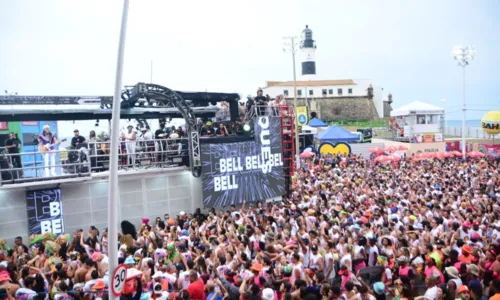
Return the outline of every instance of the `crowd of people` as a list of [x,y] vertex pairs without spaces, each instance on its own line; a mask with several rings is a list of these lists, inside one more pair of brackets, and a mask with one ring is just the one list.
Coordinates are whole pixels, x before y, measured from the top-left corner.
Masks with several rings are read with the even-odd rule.
[[[258,202],[211,210],[205,215],[199,209],[193,214],[182,212],[174,218],[166,214],[153,220],[144,219],[139,229],[124,220],[119,238],[119,263],[126,265],[130,275],[122,293],[122,299],[262,299],[266,300],[297,299],[332,299],[355,300],[410,299],[446,300],[461,299],[500,299],[500,162],[491,158],[471,159],[448,158],[441,160],[415,161],[408,157],[395,164],[380,164],[354,155],[322,157],[305,161],[293,177],[291,196],[279,203],[268,205]],[[19,237],[10,248],[5,241],[0,241],[0,299],[101,299],[108,298],[110,279],[107,230],[93,228],[59,236],[43,235],[30,237],[29,247]]]

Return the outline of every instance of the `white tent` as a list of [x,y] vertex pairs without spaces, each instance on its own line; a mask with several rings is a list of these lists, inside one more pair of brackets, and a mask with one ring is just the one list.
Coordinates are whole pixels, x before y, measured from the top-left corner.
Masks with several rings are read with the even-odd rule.
[[422,102],[418,101],[415,101],[391,111],[391,116],[407,116],[413,114],[444,114],[445,110],[442,108],[437,106]]

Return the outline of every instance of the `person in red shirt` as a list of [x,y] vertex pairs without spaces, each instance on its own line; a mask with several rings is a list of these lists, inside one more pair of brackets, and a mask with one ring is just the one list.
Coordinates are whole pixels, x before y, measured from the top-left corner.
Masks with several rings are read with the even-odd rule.
[[199,276],[198,275],[196,271],[191,271],[189,274],[190,283],[187,289],[188,294],[189,292],[190,299],[195,300],[205,300],[206,298],[205,289],[205,285],[202,279],[197,277]]

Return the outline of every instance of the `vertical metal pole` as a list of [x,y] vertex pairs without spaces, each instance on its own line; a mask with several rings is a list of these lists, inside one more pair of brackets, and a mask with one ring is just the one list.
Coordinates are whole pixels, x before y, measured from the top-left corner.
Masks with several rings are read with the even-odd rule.
[[462,81],[463,89],[462,94],[463,92],[463,102],[462,113],[463,111],[462,118],[462,145],[463,143],[462,154],[464,160],[466,157],[466,138],[465,134],[466,128],[466,101],[465,74],[465,66],[463,66],[463,76]]
[[153,79],[152,81],[153,75],[153,60],[151,60],[150,71],[150,83],[153,83]]
[[[111,139],[109,178],[108,220],[108,249],[109,263],[108,268],[109,274],[113,274],[118,265],[118,209],[120,200],[118,186],[118,154],[119,140],[120,108],[123,67],[125,44],[127,22],[129,5],[129,0],[124,0],[123,5],[122,19],[117,60],[114,94],[112,116],[112,127],[110,139]],[[108,297],[112,300],[119,299],[110,293]]]
[[297,169],[301,168],[300,167],[300,156],[299,158],[300,150],[300,146],[297,119],[296,121],[297,113],[297,91],[296,72],[295,51],[295,39],[293,36],[291,39],[292,52],[293,66],[294,89],[294,110],[295,110],[294,114],[295,118],[293,121],[294,122],[296,127],[295,133],[296,155],[296,161]]

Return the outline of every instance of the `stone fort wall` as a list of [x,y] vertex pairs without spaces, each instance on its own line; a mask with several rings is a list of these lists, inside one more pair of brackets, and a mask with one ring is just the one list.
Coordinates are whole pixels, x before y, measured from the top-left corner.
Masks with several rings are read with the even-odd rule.
[[[339,97],[332,97],[310,98],[308,100],[310,103],[309,113],[316,112],[318,118],[325,121],[333,121],[337,119],[369,120],[375,120],[379,119],[375,106],[372,100],[371,100],[366,97]],[[298,105],[301,106],[305,106],[306,99],[297,99]],[[293,98],[286,98],[288,104],[293,104]]]

